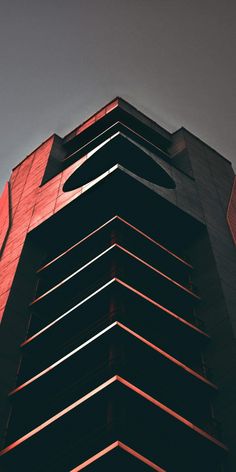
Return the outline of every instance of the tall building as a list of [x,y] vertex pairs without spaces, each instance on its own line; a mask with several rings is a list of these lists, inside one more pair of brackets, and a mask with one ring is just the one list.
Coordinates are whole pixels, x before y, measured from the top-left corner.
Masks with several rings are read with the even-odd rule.
[[0,200],[1,231],[0,236],[0,312],[1,316],[0,337],[0,434],[1,442],[0,471],[82,471],[86,472],[125,471],[235,472],[236,468],[236,310],[236,252],[236,187],[231,163],[182,127],[172,135],[122,99],[118,97],[64,138],[53,135],[14,169]]

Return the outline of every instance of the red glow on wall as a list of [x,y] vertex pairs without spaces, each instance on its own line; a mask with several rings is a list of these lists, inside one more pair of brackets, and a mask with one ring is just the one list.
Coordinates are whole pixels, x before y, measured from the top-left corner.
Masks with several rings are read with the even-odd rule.
[[98,121],[110,112],[119,105],[119,100],[117,97],[116,99],[111,101],[111,102],[101,109],[95,114],[93,115],[83,123],[77,127],[65,137],[65,140],[69,140],[76,136],[84,131],[96,122]]
[[0,256],[4,246],[10,226],[11,221],[10,216],[10,184],[7,182],[5,185],[4,189],[1,196],[0,197],[0,223],[1,221],[0,230]]
[[52,207],[55,206],[55,193],[53,197],[53,206],[47,194],[47,200],[40,201],[42,206],[39,210],[37,203],[37,197],[40,193],[40,186],[53,142],[54,137],[51,137],[34,152],[25,159],[13,170],[9,184],[11,191],[10,207],[11,219],[11,225],[8,232],[9,224],[9,190],[5,187],[1,200],[1,206],[3,213],[5,222],[3,228],[2,239],[7,235],[1,256],[0,265],[1,280],[0,287],[0,322],[3,315],[10,291],[23,246],[28,231],[31,223],[38,224],[41,222],[43,217],[47,218],[53,210]]

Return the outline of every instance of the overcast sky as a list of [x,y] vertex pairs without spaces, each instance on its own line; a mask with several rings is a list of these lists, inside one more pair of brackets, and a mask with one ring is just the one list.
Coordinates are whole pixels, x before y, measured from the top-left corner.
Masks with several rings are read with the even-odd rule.
[[118,94],[170,131],[184,126],[233,162],[236,169],[236,93],[235,89],[236,79],[235,51],[236,41],[236,0],[40,0],[0,0],[0,189],[9,176],[11,169],[53,132],[62,136],[88,117]]

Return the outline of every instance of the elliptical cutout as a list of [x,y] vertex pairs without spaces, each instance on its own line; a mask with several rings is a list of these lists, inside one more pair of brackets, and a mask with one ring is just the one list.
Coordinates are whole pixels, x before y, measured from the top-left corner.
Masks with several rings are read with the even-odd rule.
[[171,189],[174,189],[176,186],[174,181],[168,174],[154,159],[151,155],[123,133],[122,132],[118,132],[101,144],[94,150],[90,152],[88,158],[68,179],[65,183],[63,189],[64,192],[71,191],[87,184],[101,175],[117,164],[119,164],[138,176],[147,180],[159,186]]

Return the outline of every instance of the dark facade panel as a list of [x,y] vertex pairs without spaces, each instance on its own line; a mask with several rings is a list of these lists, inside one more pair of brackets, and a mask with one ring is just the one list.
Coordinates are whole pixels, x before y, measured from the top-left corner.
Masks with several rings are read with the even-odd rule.
[[231,232],[233,239],[236,245],[236,242],[236,197],[236,179],[234,179],[234,183],[233,185],[229,203],[228,205],[227,216],[228,222]]

